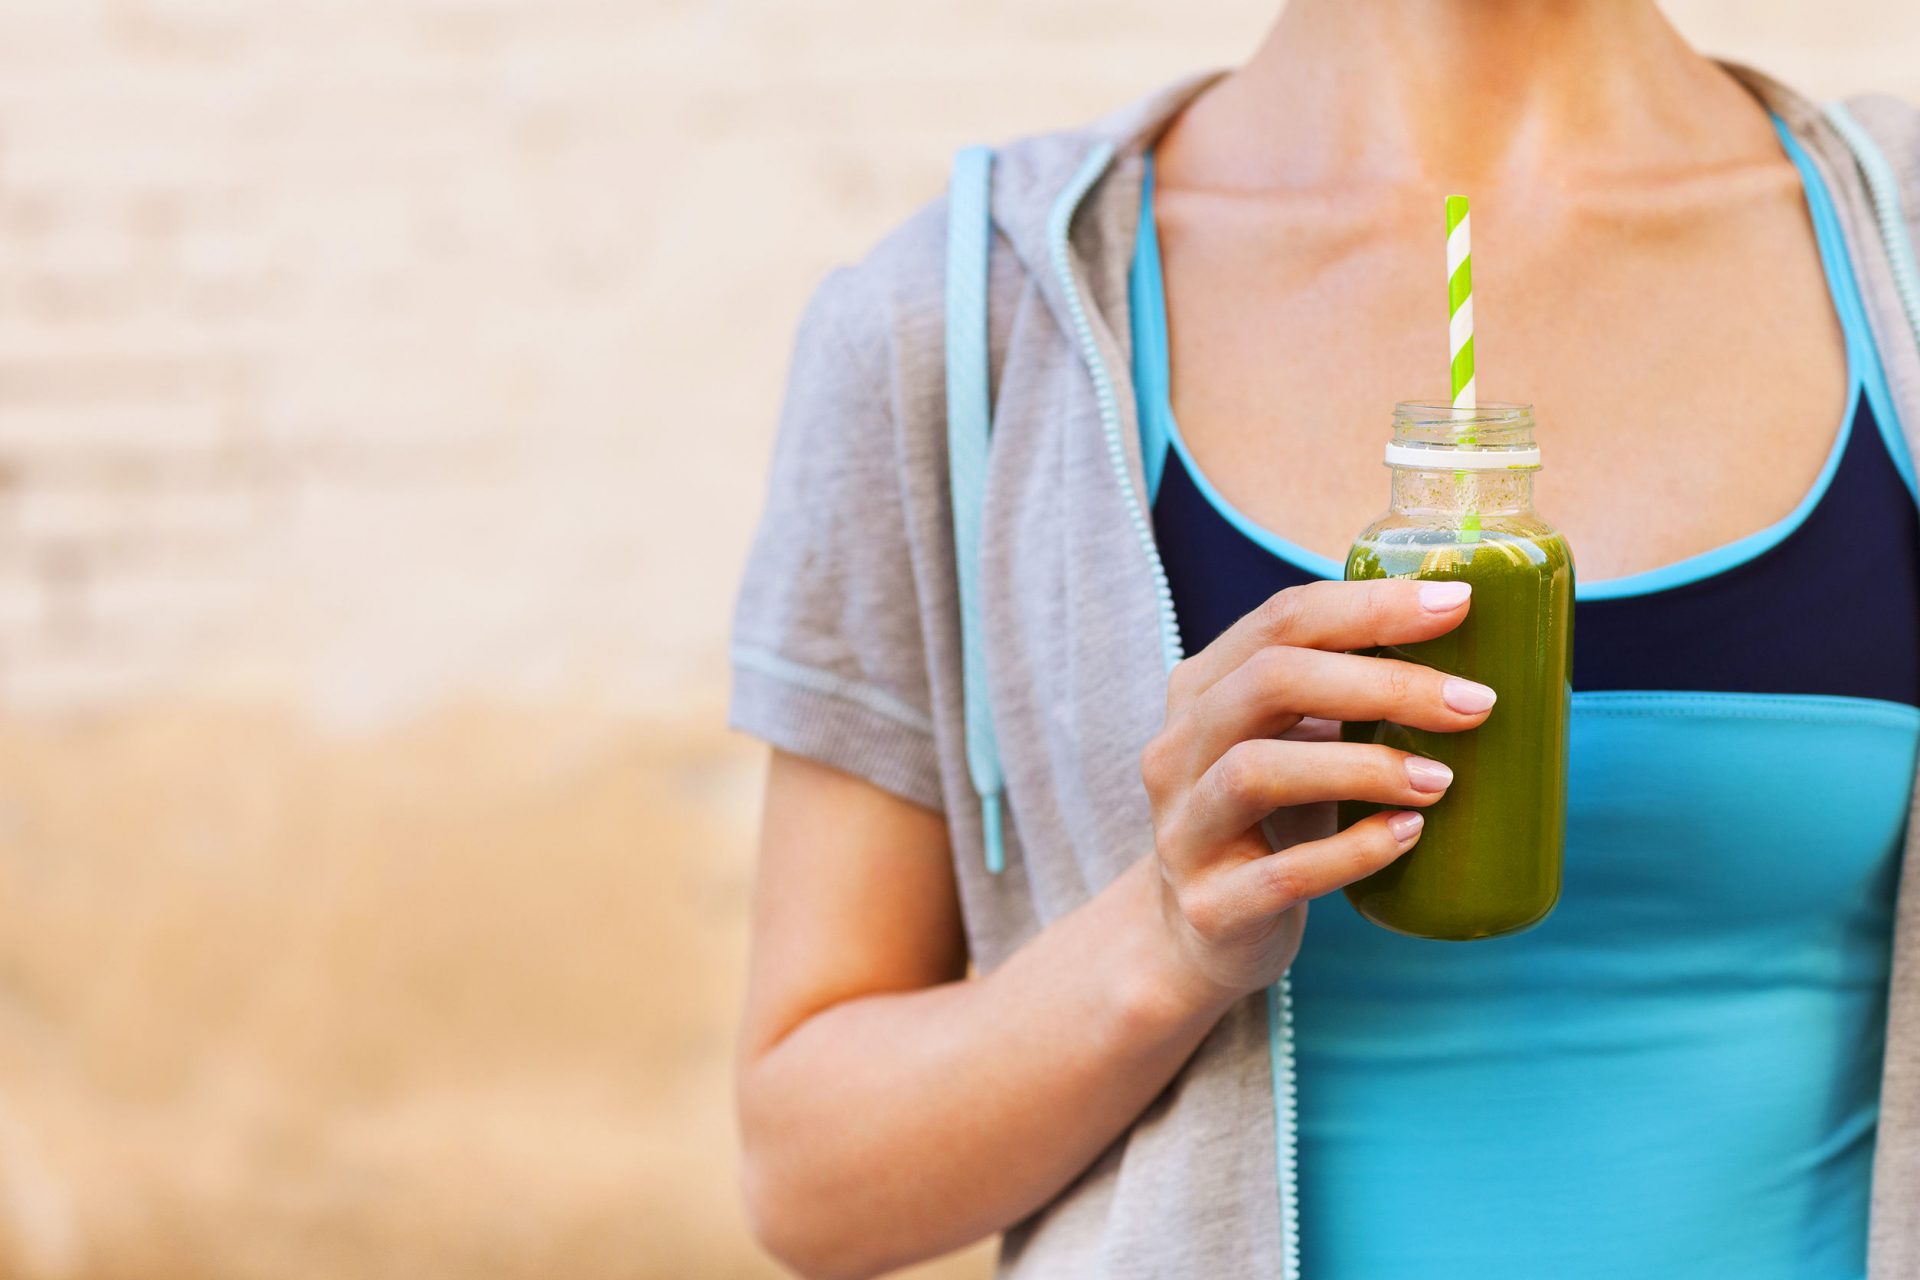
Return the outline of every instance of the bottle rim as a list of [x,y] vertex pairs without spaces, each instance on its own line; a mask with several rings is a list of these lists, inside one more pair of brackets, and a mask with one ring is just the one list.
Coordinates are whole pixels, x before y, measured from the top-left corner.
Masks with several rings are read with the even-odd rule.
[[1501,430],[1531,430],[1533,425],[1533,406],[1529,403],[1480,401],[1472,408],[1457,407],[1446,400],[1410,400],[1396,403],[1394,410],[1394,425],[1396,429],[1464,431],[1470,433],[1478,429]]
[[1385,460],[1388,467],[1461,471],[1528,471],[1540,468],[1540,451],[1533,438],[1534,422],[1531,404],[1500,402],[1481,402],[1471,409],[1455,407],[1451,402],[1415,400],[1396,403],[1393,416],[1393,439],[1386,447]]

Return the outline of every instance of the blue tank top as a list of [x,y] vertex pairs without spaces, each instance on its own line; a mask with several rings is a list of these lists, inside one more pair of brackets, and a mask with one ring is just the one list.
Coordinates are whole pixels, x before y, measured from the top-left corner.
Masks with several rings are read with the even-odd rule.
[[[1906,457],[1830,204],[1815,169],[1782,132],[1805,188],[1831,292],[1846,334],[1851,395],[1827,462],[1800,506],[1776,525],[1714,551],[1633,577],[1578,584],[1565,884],[1556,912],[1529,933],[1457,946],[1407,938],[1366,923],[1337,895],[1314,904],[1292,975],[1298,1073],[1302,1272],[1316,1280],[1700,1280],[1857,1280],[1863,1273],[1896,878],[1920,735],[1920,533]],[[1228,504],[1193,463],[1170,412],[1166,328],[1149,165],[1131,286],[1135,381],[1155,528],[1187,650],[1196,651],[1277,589],[1341,574],[1341,566],[1276,537]]]

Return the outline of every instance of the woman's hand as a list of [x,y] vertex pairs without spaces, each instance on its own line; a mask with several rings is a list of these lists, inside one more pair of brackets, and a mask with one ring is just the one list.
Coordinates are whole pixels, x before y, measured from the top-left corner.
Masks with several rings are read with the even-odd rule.
[[[1284,590],[1171,672],[1165,725],[1142,753],[1142,773],[1152,804],[1163,915],[1184,969],[1227,999],[1275,982],[1298,953],[1308,901],[1367,876],[1406,852],[1418,840],[1424,819],[1417,810],[1440,799],[1452,779],[1447,766],[1383,746],[1338,741],[1337,721],[1384,720],[1431,731],[1459,731],[1482,724],[1496,699],[1492,689],[1415,664],[1345,651],[1428,640],[1455,628],[1468,613],[1468,584],[1393,580],[1321,583]],[[1344,798],[1394,806],[1334,835],[1333,802]],[[1264,820],[1282,851],[1272,852],[1260,826]]]

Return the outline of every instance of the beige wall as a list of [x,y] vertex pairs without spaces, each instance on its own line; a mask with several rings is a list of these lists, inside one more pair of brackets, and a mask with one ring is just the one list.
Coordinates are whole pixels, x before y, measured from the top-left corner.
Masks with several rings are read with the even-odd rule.
[[[0,1274],[45,1277],[762,1276],[732,1200],[724,1062],[740,966],[756,755],[718,732],[725,612],[754,511],[792,323],[810,284],[936,190],[953,146],[1086,117],[1180,71],[1232,59],[1266,22],[1261,4],[871,3],[399,0],[68,0],[0,11]],[[1920,97],[1920,8],[1902,0],[1674,4],[1683,29],[1824,94],[1880,84]]]

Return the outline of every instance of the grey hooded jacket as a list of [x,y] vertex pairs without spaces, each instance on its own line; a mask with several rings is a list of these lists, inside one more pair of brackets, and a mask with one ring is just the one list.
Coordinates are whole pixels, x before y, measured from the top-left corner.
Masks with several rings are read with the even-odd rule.
[[[1130,376],[1127,276],[1138,216],[1143,150],[1205,80],[1178,85],[1087,129],[1021,140],[996,153],[989,297],[994,434],[985,488],[982,561],[986,681],[1007,783],[1006,871],[989,875],[965,748],[961,643],[948,482],[943,345],[945,201],[931,205],[818,290],[801,328],[767,504],[735,618],[733,725],[785,750],[822,761],[947,816],[973,962],[990,970],[1050,922],[1086,901],[1152,847],[1149,807],[1139,778],[1138,752],[1161,723],[1168,663],[1180,655],[1147,513]],[[1290,1206],[1291,1111],[1284,1004],[1271,992],[1236,1005],[1138,1121],[1048,1207],[1006,1233],[1001,1274],[1026,1277],[1270,1277],[1291,1274],[1296,1237]],[[1920,113],[1888,98],[1857,99],[1840,123],[1764,76],[1730,67],[1800,140],[1832,191],[1903,431],[1920,457],[1920,295],[1902,301],[1898,263],[1883,239],[1920,233]],[[1870,1280],[1920,1278],[1920,875],[1905,875],[1899,901],[1870,1227]],[[1864,171],[1840,129],[1857,130],[1876,141],[1891,170]]]

